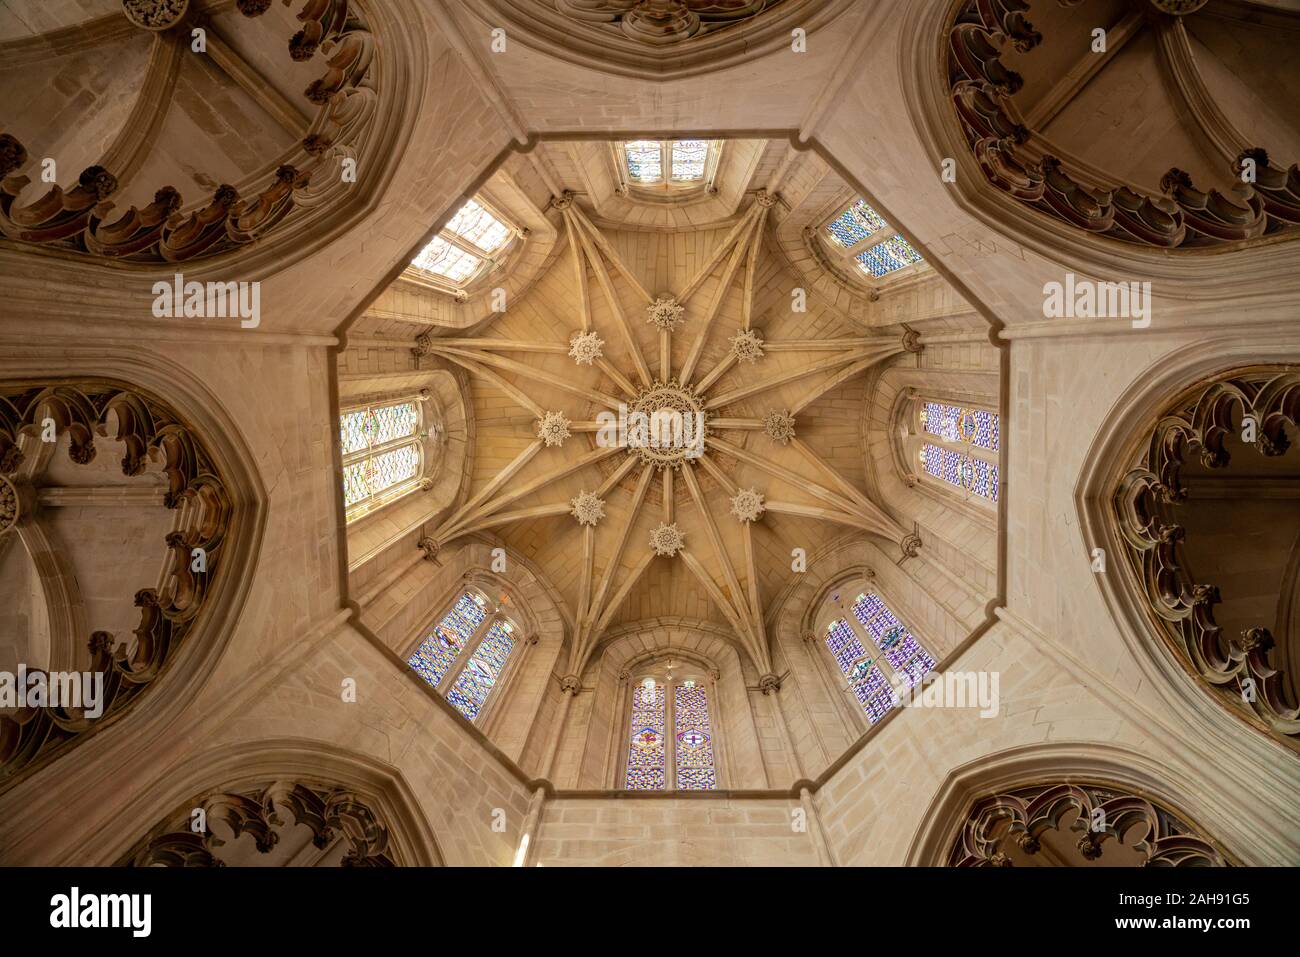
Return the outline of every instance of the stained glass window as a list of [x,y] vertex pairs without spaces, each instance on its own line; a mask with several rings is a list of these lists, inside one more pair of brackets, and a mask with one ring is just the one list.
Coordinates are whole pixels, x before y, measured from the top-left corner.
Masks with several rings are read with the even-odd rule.
[[412,443],[359,460],[344,466],[345,505],[351,506],[381,493],[416,476],[420,466],[420,455],[417,447]]
[[661,182],[663,177],[662,147],[659,141],[639,140],[625,143],[625,154],[630,178],[637,183],[651,184]]
[[840,255],[846,260],[850,259],[866,273],[875,278],[881,278],[923,260],[920,254],[900,235],[887,235],[893,231],[882,216],[862,199],[858,198],[824,227],[832,246],[843,251]]
[[994,502],[998,501],[999,483],[999,470],[996,464],[975,456],[927,443],[922,446],[919,454],[921,465],[926,473],[959,488],[963,488]]
[[679,790],[714,790],[717,785],[707,693],[693,682],[685,682],[675,687],[674,710],[676,785]]
[[511,229],[497,219],[475,200],[471,199],[461,208],[449,222],[446,228],[458,236],[468,240],[485,253],[492,253],[502,246],[509,237]]
[[380,445],[416,434],[419,422],[419,415],[415,402],[402,402],[394,404],[350,411],[340,416],[340,435],[342,451],[344,455]]
[[906,687],[913,687],[935,666],[935,660],[902,624],[879,596],[873,593],[869,595],[859,595],[855,601],[853,611],[855,617],[884,656]]
[[345,503],[351,519],[361,511],[361,505],[417,477],[423,464],[416,434],[420,427],[420,413],[416,402],[412,400],[350,410],[340,415],[339,425],[340,443],[343,459],[343,482]]
[[708,149],[708,142],[703,140],[677,140],[672,143],[672,180],[676,182],[691,182],[703,179]]
[[407,663],[434,688],[439,684],[446,672],[455,662],[463,648],[484,620],[486,614],[482,598],[466,592],[410,657]]
[[674,140],[636,140],[624,142],[622,146],[628,177],[631,183],[639,186],[682,187],[705,180],[711,154],[717,155],[716,141],[688,139]]
[[482,260],[437,236],[417,256],[412,263],[415,267],[444,277],[456,284],[465,280],[477,270]]
[[855,245],[886,226],[885,220],[861,198],[832,221],[826,228],[832,239],[840,246],[847,249]]
[[500,677],[515,645],[511,625],[506,621],[499,619],[494,621],[457,678],[446,699],[471,722],[476,718]]
[[489,258],[509,242],[513,229],[492,213],[478,199],[470,199],[454,214],[447,224],[420,252],[412,261],[412,266],[442,278],[455,286],[461,286],[481,273]]
[[624,787],[629,790],[662,790],[666,788],[666,757],[665,720],[666,686],[661,682],[657,682],[650,688],[638,683],[632,690],[631,732]]
[[898,700],[889,682],[873,658],[869,657],[856,632],[848,622],[842,618],[834,621],[828,626],[826,642],[855,696],[873,723],[881,718],[892,708],[898,704]]
[[879,278],[897,270],[921,261],[922,257],[902,236],[895,236],[874,245],[855,257],[860,267],[873,276]]
[[950,442],[966,442],[990,451],[998,451],[999,445],[1000,417],[995,413],[934,402],[925,402],[921,408],[920,417],[922,428],[930,434]]

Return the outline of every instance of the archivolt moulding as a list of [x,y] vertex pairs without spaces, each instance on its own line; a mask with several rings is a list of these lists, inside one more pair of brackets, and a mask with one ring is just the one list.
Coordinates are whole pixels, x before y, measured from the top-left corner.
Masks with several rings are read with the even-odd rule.
[[1300,750],[1300,712],[1283,675],[1272,666],[1273,639],[1266,626],[1253,627],[1238,635],[1222,635],[1212,609],[1221,600],[1216,586],[1192,581],[1182,557],[1184,531],[1174,520],[1169,508],[1187,498],[1187,490],[1179,478],[1186,457],[1196,454],[1207,468],[1226,468],[1229,457],[1224,440],[1248,416],[1257,424],[1255,447],[1266,457],[1284,454],[1290,445],[1287,429],[1295,429],[1300,412],[1300,370],[1277,368],[1233,370],[1188,391],[1168,406],[1150,434],[1148,447],[1138,464],[1124,475],[1113,495],[1114,520],[1118,523],[1132,572],[1137,576],[1161,638],[1180,663],[1224,704],[1294,749]]
[[1172,773],[1143,755],[1109,745],[1062,743],[1026,746],[985,756],[953,770],[940,787],[923,816],[904,863],[909,866],[999,866],[1008,863],[1004,853],[989,837],[988,828],[1002,817],[1012,821],[1009,837],[1028,853],[1037,853],[1037,838],[1073,809],[1091,824],[1095,808],[1105,809],[1104,827],[1081,832],[1080,852],[1095,857],[1108,841],[1133,834],[1135,825],[1147,825],[1133,847],[1146,856],[1146,866],[1233,866],[1242,862],[1188,814],[1186,809],[1199,810]]
[[193,808],[205,808],[209,821],[224,819],[236,834],[247,830],[270,849],[278,811],[288,810],[294,822],[311,826],[315,840],[328,841],[338,834],[348,842],[351,859],[343,866],[440,866],[445,862],[436,838],[413,792],[396,769],[360,754],[318,742],[298,739],[270,739],[257,742],[227,745],[192,757],[160,776],[157,785],[140,790],[142,798],[104,826],[114,839],[104,845],[98,861],[122,865],[219,866],[209,832],[201,835],[190,832]]
[[[654,0],[636,5],[635,0],[559,0],[558,4],[537,0],[482,0],[473,11],[483,23],[504,29],[511,42],[522,42],[562,61],[604,73],[661,80],[667,80],[720,71],[790,47],[792,29],[802,28],[809,36],[855,6],[852,0],[750,0],[716,21],[725,28],[701,31],[701,19],[691,8],[701,6],[693,0]],[[706,3],[716,14],[723,5]]]
[[[1188,188],[1180,177],[1170,178],[1169,187],[1199,216],[1224,216],[1226,232],[1214,243],[1214,269],[1208,268],[1205,248],[1170,256],[1169,243],[1127,242],[1102,234],[1114,224],[1117,189],[1107,191],[1094,184],[1085,187],[1068,179],[1052,159],[1043,164],[1043,150],[1023,161],[1031,167],[1020,171],[1008,158],[1025,143],[1026,128],[1002,109],[1013,81],[996,60],[1002,43],[1032,41],[1033,28],[1012,5],[990,5],[993,27],[986,26],[979,11],[963,17],[969,0],[955,0],[947,5],[910,1],[899,30],[910,41],[902,53],[902,85],[921,143],[937,165],[947,158],[956,161],[956,177],[947,190],[958,207],[996,233],[1025,246],[1047,259],[1095,277],[1139,275],[1152,280],[1175,280],[1211,299],[1229,299],[1264,282],[1276,285],[1280,277],[1296,276],[1300,260],[1300,243],[1287,241],[1292,232],[1280,232],[1246,243],[1228,238],[1234,219],[1230,201],[1219,202]],[[1164,236],[1177,246],[1187,235],[1177,227],[1187,214],[1174,198],[1143,196],[1125,186],[1126,213],[1140,234],[1144,216],[1152,219],[1144,231],[1151,240]],[[1271,170],[1258,189],[1274,183],[1285,193],[1276,208],[1300,212],[1300,197],[1292,197],[1292,172]],[[954,35],[962,37],[955,74],[949,67]],[[1292,229],[1296,218],[1289,211],[1282,216]],[[1263,223],[1262,198],[1257,205]]]
[[[144,604],[142,620],[150,629],[162,628],[168,643],[155,644],[151,630],[132,658],[109,665],[122,677],[130,670],[132,682],[148,685],[144,694],[120,692],[125,705],[83,728],[67,715],[43,715],[35,722],[58,733],[51,737],[34,733],[35,725],[17,729],[21,764],[0,789],[0,820],[16,820],[5,809],[46,807],[46,811],[24,817],[24,824],[36,827],[58,809],[38,797],[57,789],[64,775],[75,774],[85,788],[173,727],[216,671],[251,588],[266,518],[266,497],[254,456],[220,402],[182,367],[156,357],[142,362],[138,351],[60,350],[58,357],[47,357],[39,349],[11,358],[5,367],[12,383],[23,389],[40,382],[64,391],[66,402],[81,408],[73,420],[86,443],[92,443],[95,424],[81,414],[91,411],[76,398],[76,391],[142,397],[124,405],[128,412],[124,435],[132,438],[139,455],[148,454],[147,434],[178,465],[173,490],[178,502],[201,490],[210,498],[216,492],[211,477],[191,489],[197,478],[196,466],[206,460],[206,475],[219,476],[222,499],[219,574],[208,574],[200,589],[191,588],[183,574],[176,581],[186,586],[173,593],[169,584],[158,590],[158,604]],[[75,376],[50,380],[45,373],[54,360]],[[73,769],[63,759],[71,748],[79,752]],[[215,533],[216,527],[200,523],[197,530],[204,535]],[[125,706],[147,695],[148,707]],[[190,567],[190,550],[185,547],[185,568]],[[183,630],[185,644],[178,648],[179,630]],[[148,418],[139,417],[141,399]]]
[[[1108,424],[1088,449],[1075,491],[1084,550],[1079,560],[1086,564],[1098,548],[1108,557],[1107,573],[1093,575],[1129,654],[1141,669],[1145,687],[1168,704],[1194,735],[1212,735],[1224,743],[1225,773],[1246,773],[1253,768],[1267,779],[1260,784],[1278,794],[1294,789],[1290,763],[1279,764],[1279,748],[1295,754],[1294,735],[1271,733],[1265,721],[1240,702],[1209,688],[1209,678],[1198,677],[1190,652],[1181,649],[1184,623],[1193,639],[1203,627],[1192,620],[1208,611],[1210,594],[1185,587],[1171,570],[1160,571],[1157,563],[1129,558],[1149,552],[1136,546],[1144,539],[1176,538],[1176,532],[1161,533],[1160,522],[1143,532],[1141,513],[1129,510],[1125,519],[1116,496],[1123,486],[1135,489],[1134,479],[1126,480],[1136,464],[1146,462],[1157,432],[1181,443],[1186,424],[1167,433],[1160,425],[1168,411],[1178,412],[1189,397],[1192,404],[1216,382],[1253,367],[1246,365],[1267,355],[1276,373],[1300,365],[1300,350],[1255,341],[1213,340],[1197,343],[1161,357],[1158,367],[1143,370],[1104,418]],[[1241,649],[1235,657],[1211,659],[1247,674],[1244,658],[1260,655],[1262,648]],[[1158,604],[1169,606],[1168,623],[1154,609],[1149,587],[1157,588]],[[1157,441],[1158,454],[1180,457],[1189,449],[1176,446],[1161,450]],[[1147,563],[1155,577],[1144,577]],[[1152,486],[1147,501],[1159,495]],[[1204,425],[1222,424],[1202,419]]]
[[[165,507],[177,511],[180,519],[164,541],[169,555],[160,587],[138,590],[133,601],[141,611],[133,648],[100,630],[89,636],[93,670],[104,675],[102,714],[97,720],[63,707],[20,708],[15,716],[0,716],[0,787],[6,787],[119,718],[137,698],[145,696],[195,630],[206,602],[225,572],[224,545],[234,506],[227,486],[201,436],[185,424],[167,404],[145,392],[104,382],[80,381],[60,383],[19,383],[0,389],[0,468],[10,489],[27,455],[39,454],[46,428],[71,437],[68,452],[72,462],[85,465],[96,457],[95,436],[112,437],[126,448],[120,471],[130,477],[144,472],[147,461],[160,462],[166,480]],[[195,552],[202,553],[201,569],[195,569]],[[27,516],[14,514],[13,526]]]
[[[407,34],[398,30],[382,7],[363,17],[356,2],[305,3],[299,17],[304,27],[288,41],[289,55],[299,62],[323,53],[325,70],[302,94],[319,109],[302,141],[245,184],[220,184],[208,202],[186,205],[178,189],[164,184],[148,206],[115,212],[111,198],[119,189],[118,175],[129,176],[137,163],[116,169],[95,165],[84,170],[71,190],[55,186],[31,204],[17,204],[30,179],[18,173],[30,160],[26,146],[11,135],[0,133],[0,233],[23,249],[91,263],[149,270],[183,261],[194,265],[189,274],[206,273],[208,264],[228,266],[233,257],[254,274],[270,260],[284,263],[286,247],[296,260],[336,237],[363,216],[381,186],[402,129],[392,118],[402,85],[421,77],[419,64],[408,64]],[[343,170],[369,156],[365,186],[349,184]],[[244,17],[257,17],[269,8],[269,2],[239,2]],[[378,74],[370,70],[379,46],[385,49],[382,100]],[[275,234],[275,249],[267,250],[265,240]]]

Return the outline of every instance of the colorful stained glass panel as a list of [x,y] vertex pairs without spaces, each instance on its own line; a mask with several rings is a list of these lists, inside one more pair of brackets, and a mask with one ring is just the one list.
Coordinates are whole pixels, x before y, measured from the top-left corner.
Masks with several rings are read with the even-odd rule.
[[895,236],[874,245],[855,257],[860,267],[874,277],[879,278],[910,265],[921,261],[922,257],[909,243],[900,236]]
[[920,416],[923,429],[930,434],[951,442],[966,442],[991,451],[997,451],[999,447],[1000,417],[995,413],[934,402],[927,402],[922,406]]
[[712,734],[706,689],[695,685],[689,686],[682,684],[675,688],[674,703],[676,788],[680,790],[714,790],[717,785],[713,751]]
[[862,199],[859,199],[826,227],[829,234],[835,243],[844,248],[850,248],[886,226],[885,220]]
[[340,415],[340,436],[342,451],[344,455],[386,443],[415,434],[420,419],[416,406],[412,401],[353,411]]
[[446,699],[471,722],[478,715],[498,681],[514,648],[515,643],[510,624],[500,619],[494,621],[457,678]]
[[408,664],[433,687],[437,686],[449,667],[454,663],[463,647],[482,622],[486,614],[484,609],[470,593],[465,593],[408,660]]
[[651,691],[640,683],[633,688],[632,697],[631,731],[625,777],[625,790],[662,790],[666,788],[666,755],[665,722],[666,689],[663,683],[656,683]]
[[859,596],[853,606],[854,615],[871,639],[884,654],[891,667],[909,688],[917,684],[935,665],[935,660],[897,618],[877,594]]
[[996,464],[974,456],[970,456],[948,449],[925,443],[920,450],[920,460],[925,472],[954,486],[967,489],[994,502],[998,501],[999,481],[999,470]]
[[417,474],[420,466],[420,456],[416,445],[411,443],[344,466],[343,472],[345,504],[351,506],[412,478]]

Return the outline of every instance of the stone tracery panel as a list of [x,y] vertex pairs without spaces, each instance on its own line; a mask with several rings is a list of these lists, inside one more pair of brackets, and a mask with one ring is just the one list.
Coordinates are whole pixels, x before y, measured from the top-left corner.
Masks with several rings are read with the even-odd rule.
[[1186,534],[1174,509],[1188,500],[1185,467],[1196,464],[1207,470],[1226,469],[1237,436],[1267,458],[1282,456],[1289,449],[1300,409],[1300,372],[1280,369],[1248,369],[1230,373],[1186,393],[1159,418],[1140,462],[1123,477],[1112,499],[1113,515],[1127,547],[1128,565],[1138,581],[1164,643],[1181,665],[1224,705],[1293,749],[1300,750],[1300,714],[1288,676],[1273,666],[1273,635],[1265,622],[1226,636],[1215,619],[1214,607],[1222,601],[1218,586],[1196,581],[1188,570]]
[[124,643],[104,630],[89,635],[91,671],[104,674],[102,714],[92,720],[83,708],[23,706],[0,718],[0,787],[10,786],[21,776],[57,756],[122,713],[157,681],[194,628],[222,564],[222,544],[232,520],[232,498],[203,443],[165,404],[143,393],[97,382],[43,385],[19,384],[0,392],[0,536],[19,535],[24,526],[38,520],[36,492],[23,466],[30,456],[43,457],[43,439],[65,432],[69,437],[68,455],[73,463],[86,465],[96,457],[96,436],[114,440],[126,449],[120,468],[125,476],[140,475],[149,463],[160,466],[166,484],[161,504],[177,513],[173,530],[166,535],[166,566],[159,587],[137,590],[133,602],[140,612],[133,639]]
[[[1069,158],[1055,155],[1055,148],[1029,126],[1012,98],[1024,85],[1024,78],[1000,60],[1008,45],[1023,54],[1035,49],[1044,39],[1027,18],[1031,5],[1023,0],[968,0],[959,6],[949,30],[945,64],[951,100],[963,135],[988,183],[1017,200],[1076,228],[1138,245],[1177,249],[1217,247],[1300,229],[1300,166],[1275,166],[1265,149],[1253,144],[1240,146],[1227,171],[1237,184],[1231,197],[1216,189],[1198,190],[1187,172],[1172,166],[1159,181],[1159,192],[1139,192],[1126,185],[1100,182]],[[1194,59],[1170,51],[1171,69],[1182,74],[1194,74]],[[1196,118],[1203,127],[1216,129],[1231,126],[1215,109],[1213,116]],[[1195,12],[1166,5],[1160,9],[1167,17]],[[1203,88],[1199,76],[1185,75],[1186,85]],[[1248,166],[1252,170],[1253,183],[1241,175]]]
[[[326,56],[325,72],[302,93],[319,110],[301,143],[277,166],[269,183],[247,199],[232,184],[219,184],[206,205],[183,213],[186,204],[179,190],[168,184],[155,191],[153,202],[115,215],[113,197],[122,185],[117,176],[127,171],[92,165],[80,173],[77,185],[66,191],[56,185],[35,201],[20,204],[19,197],[32,180],[21,172],[31,161],[26,145],[10,134],[0,132],[0,235],[22,243],[49,246],[102,259],[161,264],[203,259],[249,245],[281,226],[297,210],[309,215],[332,204],[349,189],[343,173],[345,164],[354,163],[367,139],[377,104],[370,68],[375,57],[375,41],[359,11],[345,0],[305,3],[297,17],[304,26],[288,41],[289,55],[295,61],[310,60],[320,51]],[[158,11],[144,11],[147,30],[173,29],[184,17],[168,17],[154,25]],[[236,6],[246,18],[266,13],[270,2],[243,0]]]
[[[966,818],[946,860],[949,867],[1014,866],[1015,862],[1080,866],[1085,862],[1121,864],[1120,858],[1146,866],[1175,867],[1224,867],[1233,865],[1223,851],[1175,812],[1149,799],[1112,785],[1055,783],[1044,783],[1004,790],[977,801]],[[1060,829],[1073,812],[1068,835]],[[1072,841],[1078,861],[1063,846]]]
[[[367,800],[350,790],[316,782],[274,781],[262,786],[212,793],[177,810],[147,838],[136,845],[118,864],[131,867],[222,867],[230,864],[365,867],[391,867],[402,863],[391,843],[389,829]],[[311,832],[310,849],[293,847],[290,832],[294,826],[305,826]],[[237,845],[244,834],[252,836],[257,855],[248,857]]]

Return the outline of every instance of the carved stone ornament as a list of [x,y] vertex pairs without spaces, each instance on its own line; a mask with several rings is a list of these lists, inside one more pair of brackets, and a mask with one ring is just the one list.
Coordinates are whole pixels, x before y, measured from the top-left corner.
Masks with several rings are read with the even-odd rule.
[[759,677],[759,689],[763,695],[768,696],[779,692],[781,685],[781,680],[779,676],[775,674],[769,673]]
[[731,354],[740,362],[753,363],[764,356],[763,341],[753,330],[740,330],[736,336],[730,338],[731,348]]
[[189,0],[122,0],[123,12],[132,23],[141,28],[154,31],[162,31],[178,24],[184,17],[189,7]]
[[782,445],[786,445],[795,437],[795,417],[787,410],[774,410],[768,412],[763,418],[763,429],[766,435]]
[[581,681],[577,675],[566,675],[560,679],[561,692],[571,695],[576,695],[580,691]]
[[[211,794],[174,812],[168,822],[130,851],[118,864],[131,867],[226,867],[221,855],[226,843],[212,831],[212,823],[221,822],[235,837],[250,833],[260,854],[269,854],[280,840],[280,832],[290,826],[305,825],[312,831],[312,845],[323,851],[339,840],[346,842],[347,851],[339,864],[344,867],[392,867],[399,863],[393,858],[388,831],[368,803],[349,790],[299,782],[276,782],[263,787]],[[200,833],[192,831],[193,808],[202,808],[207,827]]]
[[598,359],[602,357],[604,340],[594,331],[576,333],[570,340],[570,348],[568,354],[578,365],[591,365]]
[[[126,477],[144,473],[147,462],[160,467],[166,484],[163,506],[178,515],[177,526],[156,544],[166,549],[166,571],[159,588],[140,589],[133,598],[140,615],[132,650],[113,648],[111,637],[101,631],[92,637],[90,670],[104,673],[103,711],[97,719],[88,718],[78,709],[35,707],[0,715],[0,790],[74,746],[79,740],[119,717],[138,698],[148,693],[185,642],[222,567],[222,544],[232,517],[231,497],[202,442],[166,405],[147,395],[96,382],[0,390],[0,470],[5,473],[2,487],[15,491],[13,520],[18,519],[23,496],[12,480],[24,459],[19,436],[39,441],[46,419],[52,420],[59,436],[67,435],[69,457],[75,464],[87,464],[96,457],[95,436],[110,437],[126,449],[120,468]],[[205,571],[193,571],[192,554],[196,548],[205,552]],[[0,501],[0,524],[7,509]]]
[[0,476],[0,536],[4,535],[16,526],[22,516],[21,513],[19,496],[15,485],[7,478]]
[[1161,12],[1175,16],[1184,16],[1199,10],[1207,4],[1208,0],[1150,0],[1153,6]]
[[1022,787],[995,794],[976,802],[948,856],[948,866],[1011,866],[1012,862],[1005,852],[1011,844],[1030,856],[1040,852],[1042,834],[1058,829],[1065,818],[1077,813],[1070,830],[1080,833],[1075,846],[1083,859],[1106,861],[1105,848],[1120,843],[1142,855],[1144,866],[1187,867],[1225,867],[1233,865],[1212,842],[1171,811],[1151,801],[1115,787],[1057,783]]
[[[1025,124],[1012,96],[1025,85],[1022,76],[1004,65],[1000,58],[1008,43],[1023,54],[1036,48],[1043,39],[1027,18],[1030,4],[969,0],[960,7],[948,35],[947,70],[950,93],[966,142],[988,182],[1018,201],[1077,228],[1133,244],[1174,249],[1226,245],[1300,228],[1300,166],[1274,167],[1261,147],[1241,151],[1229,168],[1235,186],[1231,198],[1216,190],[1198,191],[1187,173],[1174,166],[1161,179],[1158,191],[1140,193],[1122,185],[1085,184],[1070,171],[1066,160],[1048,151],[1052,148]],[[1255,167],[1254,184],[1242,182],[1241,172],[1248,158]],[[1191,12],[1192,4],[1153,0],[1183,14]]]
[[[53,247],[61,252],[120,261],[172,264],[208,258],[260,241],[289,223],[308,222],[352,190],[342,174],[346,162],[357,163],[357,150],[369,141],[378,99],[369,75],[376,45],[359,9],[340,0],[305,0],[297,17],[303,28],[289,40],[290,59],[302,61],[323,50],[327,57],[322,74],[302,94],[318,108],[305,139],[283,155],[267,181],[253,186],[246,199],[232,184],[217,185],[209,200],[198,208],[174,186],[164,184],[154,192],[151,204],[118,212],[112,199],[121,186],[114,171],[94,164],[81,172],[77,186],[66,192],[57,184],[23,206],[18,199],[32,180],[18,172],[29,163],[29,150],[11,134],[0,133],[0,235],[18,242]],[[149,30],[167,29],[183,18],[189,0],[123,0],[123,11],[131,21]],[[237,7],[245,17],[256,17],[267,10],[266,0],[239,0]],[[37,144],[38,155],[44,155],[50,144]],[[274,166],[275,157],[267,157],[263,166]]]
[[685,309],[674,297],[660,297],[647,306],[647,321],[661,329],[670,331],[680,324],[684,316]]
[[537,434],[547,447],[560,447],[571,434],[569,428],[571,421],[560,411],[547,411],[538,422]]
[[440,549],[440,544],[434,538],[427,536],[422,536],[417,543],[417,547],[424,553],[423,558],[428,561],[435,562]]
[[655,46],[675,44],[729,23],[747,19],[780,2],[780,0],[554,0],[558,10],[573,19],[617,29],[627,38]]
[[674,557],[684,546],[684,535],[675,522],[670,524],[662,523],[652,530],[650,537],[650,545],[656,555],[664,557]]
[[764,496],[754,488],[747,489],[738,489],[737,494],[731,498],[731,514],[744,524],[756,521],[765,511]]
[[900,543],[900,548],[904,557],[917,557],[922,546],[922,541],[919,535],[915,533],[908,533]]
[[1254,446],[1262,456],[1279,456],[1289,449],[1288,428],[1295,429],[1300,408],[1300,372],[1244,371],[1223,377],[1188,394],[1158,419],[1140,463],[1124,476],[1113,496],[1113,512],[1125,544],[1129,566],[1142,588],[1166,647],[1206,690],[1233,711],[1294,749],[1300,750],[1300,712],[1272,658],[1272,641],[1265,628],[1250,629],[1239,640],[1226,639],[1215,620],[1213,608],[1221,600],[1217,586],[1192,581],[1182,556],[1186,531],[1172,520],[1171,507],[1188,496],[1179,474],[1186,457],[1195,455],[1206,468],[1226,468],[1230,458],[1224,441],[1246,415],[1257,423]]
[[570,513],[582,526],[594,526],[605,516],[604,501],[593,492],[585,490],[581,490],[578,495],[570,500],[571,508]]

